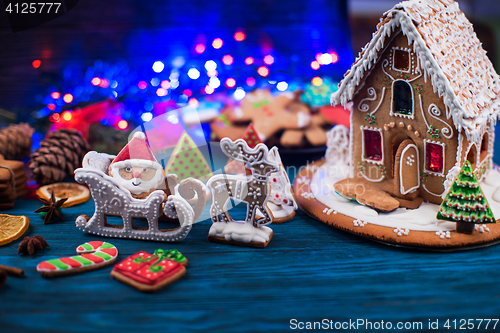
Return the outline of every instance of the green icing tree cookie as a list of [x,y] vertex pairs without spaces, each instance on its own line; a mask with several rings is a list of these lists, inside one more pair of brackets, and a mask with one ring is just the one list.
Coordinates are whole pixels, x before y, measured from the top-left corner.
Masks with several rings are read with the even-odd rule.
[[210,178],[212,170],[210,168],[203,155],[189,135],[184,131],[179,140],[169,160],[165,169],[167,174],[176,174],[179,181],[189,177],[195,178],[205,182]]
[[[228,174],[245,174],[250,175],[251,171],[246,169],[243,163],[230,159],[223,170]],[[260,143],[263,143],[259,137],[251,122],[245,132],[242,138],[245,140],[250,148],[254,148],[256,146]]]
[[473,172],[469,161],[466,161],[460,172],[455,178],[438,211],[437,219],[451,221],[457,223],[457,232],[466,233],[472,233],[475,223],[495,223],[496,221],[485,197]]

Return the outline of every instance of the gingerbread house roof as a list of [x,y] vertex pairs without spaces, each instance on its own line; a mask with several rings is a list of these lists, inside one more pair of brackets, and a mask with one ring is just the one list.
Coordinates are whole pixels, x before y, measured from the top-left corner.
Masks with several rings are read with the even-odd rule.
[[458,131],[464,130],[469,140],[479,141],[486,129],[486,122],[495,124],[500,111],[500,79],[474,31],[472,26],[454,0],[411,0],[398,4],[383,15],[371,41],[365,46],[339,86],[339,90],[332,94],[332,103],[346,105],[362,85],[364,78],[377,62],[386,45],[386,39],[400,30],[407,37],[410,45],[413,43],[413,50],[416,54],[426,80],[430,78],[434,90],[443,98],[448,118],[452,117],[454,124]]

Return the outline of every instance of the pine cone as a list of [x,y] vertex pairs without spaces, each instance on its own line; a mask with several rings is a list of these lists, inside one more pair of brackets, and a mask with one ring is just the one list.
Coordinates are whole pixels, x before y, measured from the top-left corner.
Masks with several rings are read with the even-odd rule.
[[63,181],[66,177],[71,176],[76,168],[80,167],[83,157],[90,149],[89,145],[78,131],[73,129],[60,129],[49,134],[41,143],[41,147],[32,155],[29,167],[32,171],[33,177],[39,185],[43,185]]
[[25,123],[21,123],[16,125],[10,125],[7,127],[0,129],[0,155],[3,155],[6,160],[19,160],[30,155],[31,151],[32,141],[32,135],[34,131],[32,127]]

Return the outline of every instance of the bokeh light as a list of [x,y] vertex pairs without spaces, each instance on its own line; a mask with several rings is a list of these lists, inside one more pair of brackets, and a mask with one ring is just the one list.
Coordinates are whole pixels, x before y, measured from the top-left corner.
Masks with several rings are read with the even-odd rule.
[[222,47],[223,43],[222,39],[218,38],[217,38],[213,40],[212,45],[215,49],[220,49]]
[[128,122],[125,120],[120,120],[117,124],[118,128],[122,130],[126,129],[128,126]]
[[162,80],[164,81],[161,81],[161,87],[164,89],[169,89],[170,87],[170,81],[166,80]]
[[152,67],[153,71],[157,73],[159,73],[163,71],[164,67],[165,67],[163,62],[159,61],[155,61]]
[[246,84],[251,87],[253,87],[256,83],[256,82],[255,78],[251,77],[248,77],[246,80]]
[[248,65],[250,65],[254,63],[254,58],[252,57],[247,57],[245,60],[245,64]]
[[199,106],[199,103],[197,99],[196,98],[192,98],[190,99],[189,99],[188,103],[191,107],[196,108]]
[[52,98],[55,99],[59,99],[61,95],[59,92],[52,92],[51,95]]
[[72,113],[69,111],[64,111],[62,114],[62,118],[66,121],[70,121],[72,118]]
[[234,96],[235,100],[239,101],[243,99],[245,97],[246,93],[243,89],[242,87],[238,87],[234,93]]
[[141,89],[146,89],[147,87],[147,83],[144,81],[140,81],[138,84],[138,88]]
[[153,114],[150,112],[146,112],[141,115],[141,119],[145,122],[148,122],[152,120],[153,118]]
[[207,60],[204,66],[207,71],[212,71],[216,70],[217,66],[217,64],[216,62],[212,60],[208,60],[208,62]]
[[226,87],[231,88],[233,88],[236,84],[236,80],[233,78],[228,78],[225,82]]
[[285,91],[288,87],[288,83],[284,81],[282,81],[278,83],[277,86],[276,86],[279,91]]
[[233,57],[230,55],[224,55],[222,59],[222,62],[226,65],[231,65],[233,62]]
[[317,86],[321,86],[323,84],[323,80],[319,77],[314,77],[311,81],[312,85]]
[[244,41],[246,37],[245,33],[241,31],[237,31],[234,35],[234,39],[239,42]]
[[190,68],[188,72],[188,77],[194,80],[199,78],[200,77],[200,73],[198,69],[194,68]]
[[91,84],[95,86],[97,86],[101,84],[101,79],[99,77],[95,77],[91,80]]
[[312,69],[317,70],[320,68],[320,64],[319,62],[315,60],[316,61],[312,61],[310,65]]
[[264,58],[264,63],[268,65],[270,65],[274,63],[274,57],[270,55],[266,55]]
[[262,66],[257,69],[258,74],[262,76],[263,77],[267,77],[269,74],[269,70],[267,67],[263,66]]
[[204,44],[198,43],[200,44],[197,44],[195,48],[195,52],[198,54],[202,54],[205,50],[206,48]]
[[68,93],[64,95],[63,98],[64,102],[69,103],[71,103],[73,100],[73,95]]
[[39,60],[34,60],[32,63],[33,68],[37,69],[38,68],[41,66],[41,61]]
[[207,85],[204,90],[206,92],[204,93],[211,94],[215,91],[214,88],[208,85]]

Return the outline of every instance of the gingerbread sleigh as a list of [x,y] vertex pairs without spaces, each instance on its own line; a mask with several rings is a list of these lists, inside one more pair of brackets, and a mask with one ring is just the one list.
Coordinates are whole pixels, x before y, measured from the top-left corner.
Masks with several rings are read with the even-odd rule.
[[[169,242],[183,240],[190,231],[196,217],[193,208],[180,193],[187,192],[178,189],[184,183],[176,184],[176,177],[172,185],[163,178],[163,169],[158,163],[147,145],[144,134],[136,133],[134,137],[118,156],[110,155],[93,151],[86,154],[83,161],[83,166],[75,171],[75,180],[80,183],[88,185],[95,203],[95,213],[90,219],[85,215],[80,215],[76,220],[76,226],[83,231],[102,236]],[[159,229],[158,220],[164,211],[167,219],[178,219],[180,226],[172,230]],[[203,185],[194,179],[194,184],[190,184],[198,195],[199,200],[205,201]],[[107,216],[119,216],[123,221],[123,225],[114,225],[107,222]],[[134,219],[147,219],[147,227],[135,225]],[[160,189],[166,181],[165,191]]]

